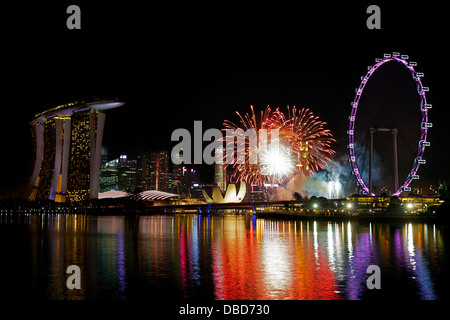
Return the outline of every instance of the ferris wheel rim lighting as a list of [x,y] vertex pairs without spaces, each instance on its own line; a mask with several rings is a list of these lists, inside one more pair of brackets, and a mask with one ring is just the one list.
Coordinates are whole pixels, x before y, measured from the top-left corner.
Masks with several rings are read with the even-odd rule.
[[426,147],[431,145],[427,140],[428,129],[432,127],[432,124],[428,122],[428,111],[433,106],[426,101],[426,93],[430,89],[422,85],[421,79],[425,74],[418,72],[413,68],[418,65],[416,62],[408,61],[409,55],[401,55],[397,51],[391,54],[385,53],[382,59],[378,58],[375,59],[375,65],[369,66],[366,75],[362,78],[359,86],[355,91],[355,98],[351,104],[352,108],[349,118],[349,128],[348,132],[349,142],[348,146],[349,152],[349,161],[352,167],[352,172],[355,176],[358,184],[363,190],[363,192],[372,196],[376,194],[369,192],[369,189],[363,180],[356,161],[355,142],[354,136],[355,132],[355,124],[358,105],[366,84],[375,71],[381,66],[392,61],[403,64],[410,72],[416,83],[417,91],[420,98],[420,109],[422,118],[420,127],[421,131],[420,138],[418,145],[418,151],[412,168],[404,183],[393,193],[393,196],[398,196],[404,191],[410,190],[409,185],[413,179],[418,179],[417,172],[421,164],[425,164],[425,160],[422,158]]

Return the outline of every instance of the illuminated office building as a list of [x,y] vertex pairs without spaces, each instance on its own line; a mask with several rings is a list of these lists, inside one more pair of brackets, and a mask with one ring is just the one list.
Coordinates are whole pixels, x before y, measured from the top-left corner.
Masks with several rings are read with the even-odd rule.
[[226,189],[226,172],[223,164],[219,163],[215,163],[214,183],[223,191],[227,190]]
[[35,153],[35,165],[30,181],[29,200],[54,200],[58,202],[73,201],[81,201],[98,197],[102,141],[105,116],[104,110],[120,107],[124,103],[115,101],[96,101],[94,102],[76,102],[59,106],[36,115],[31,123],[33,135]]
[[138,183],[138,179],[137,160],[133,160],[129,159],[127,155],[120,155],[120,157],[116,159],[107,162],[101,166],[100,173],[100,193],[115,190],[132,193],[136,191],[140,187]]
[[220,152],[218,156],[220,160],[216,160],[215,165],[214,182],[224,193],[226,189],[227,180],[226,182],[226,172],[224,164],[222,159],[223,157],[222,150],[217,151]]
[[139,150],[138,152],[137,161],[138,189],[144,190],[155,190],[169,192],[171,186],[170,179],[171,173],[169,169],[169,152],[164,150],[154,151],[149,150],[145,151]]
[[201,185],[200,179],[199,172],[193,168],[189,168],[184,166],[182,168],[182,194],[187,197],[192,198],[203,198],[202,193],[200,189],[200,183]]
[[182,181],[183,173],[183,166],[181,165],[173,164],[172,166],[172,170],[170,180],[170,184],[169,188],[173,194],[181,194],[183,187],[183,179]]
[[151,168],[150,172],[151,190],[155,190],[167,192],[169,191],[169,153],[166,151],[152,151],[150,154],[150,162]]
[[101,165],[99,186],[100,192],[104,192],[114,190],[119,190],[119,172],[118,168],[119,164],[119,159],[113,159],[115,160],[107,161],[105,164]]
[[151,171],[150,158],[150,151],[145,151],[138,149],[137,156],[137,188],[143,191],[147,190],[151,190],[150,171]]
[[128,159],[127,155],[120,155],[118,163],[118,190],[132,193],[137,189],[138,185],[137,160]]
[[172,159],[172,163],[171,164],[172,168],[170,177],[169,186],[169,191],[175,194],[182,194],[184,187],[184,179],[183,181],[184,173],[183,168],[184,168],[182,164],[175,164],[174,162],[179,163],[182,158],[183,152],[183,148],[181,148],[181,151],[177,154],[173,154],[171,155]]

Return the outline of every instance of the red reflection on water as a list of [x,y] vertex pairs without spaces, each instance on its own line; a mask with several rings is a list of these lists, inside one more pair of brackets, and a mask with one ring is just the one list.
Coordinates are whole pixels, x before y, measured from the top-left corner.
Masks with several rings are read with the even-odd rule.
[[341,299],[340,295],[336,292],[337,281],[335,279],[335,275],[329,268],[328,256],[324,254],[315,254],[314,247],[309,246],[307,251],[302,251],[300,247],[295,265],[296,270],[300,271],[293,274],[296,276],[292,279],[291,292],[292,299],[321,300],[330,300]]
[[179,245],[180,257],[180,275],[183,292],[185,298],[188,297],[187,291],[187,276],[188,278],[187,269],[187,256],[186,251],[187,251],[185,242],[186,240],[185,232],[184,227],[180,227]]
[[213,274],[215,282],[215,294],[217,299],[224,300],[251,299],[273,300],[288,299],[298,300],[303,299],[315,300],[326,299],[341,299],[336,290],[336,281],[333,273],[329,267],[327,255],[321,252],[313,240],[313,236],[309,231],[305,235],[306,246],[296,246],[294,230],[284,230],[281,238],[271,236],[270,232],[265,225],[259,226],[265,230],[254,230],[251,225],[242,235],[243,230],[238,230],[231,222],[228,226],[226,221],[223,226],[225,230],[223,238],[215,242],[213,249]]

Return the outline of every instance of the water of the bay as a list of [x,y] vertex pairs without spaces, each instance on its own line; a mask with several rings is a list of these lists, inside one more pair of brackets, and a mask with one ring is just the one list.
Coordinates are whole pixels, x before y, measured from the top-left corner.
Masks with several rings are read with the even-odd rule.
[[[308,221],[285,221],[258,219],[254,216],[234,215],[212,216],[188,215],[108,216],[47,214],[31,215],[2,214],[0,218],[0,270],[2,277],[1,291],[9,298],[54,300],[69,299],[105,299],[109,300],[174,299],[193,298],[222,300],[245,299],[283,300],[350,299],[419,299],[432,300],[442,298],[448,278],[449,252],[445,245],[448,230],[442,225],[432,222]],[[69,276],[66,272],[68,265],[79,265],[81,273],[81,289],[67,289],[66,282]],[[366,282],[369,276],[366,272],[369,265],[378,265],[381,271],[381,289],[368,290]]]

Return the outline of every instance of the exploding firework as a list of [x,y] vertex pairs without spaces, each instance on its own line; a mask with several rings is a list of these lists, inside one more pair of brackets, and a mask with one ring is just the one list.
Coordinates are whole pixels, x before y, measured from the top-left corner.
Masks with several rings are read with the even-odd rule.
[[[325,128],[326,123],[322,121],[313,112],[308,109],[287,108],[286,116],[279,108],[272,110],[269,106],[261,112],[258,120],[252,105],[250,113],[246,113],[243,117],[238,111],[237,114],[240,120],[238,124],[225,120],[224,126],[226,146],[227,150],[245,150],[234,159],[224,157],[225,168],[233,167],[234,171],[232,178],[237,181],[245,181],[251,184],[282,183],[297,174],[305,176],[323,169],[330,160],[329,156],[335,153],[331,148],[331,143],[335,141],[332,137],[331,131]],[[259,143],[251,144],[246,138],[249,132],[254,132]],[[234,145],[236,136],[238,144]],[[256,158],[255,162],[247,161]]]
[[290,147],[282,144],[270,144],[266,148],[258,150],[258,152],[260,163],[260,171],[262,176],[268,176],[273,177],[273,181],[281,181],[290,176],[291,176],[295,169],[295,158]]

